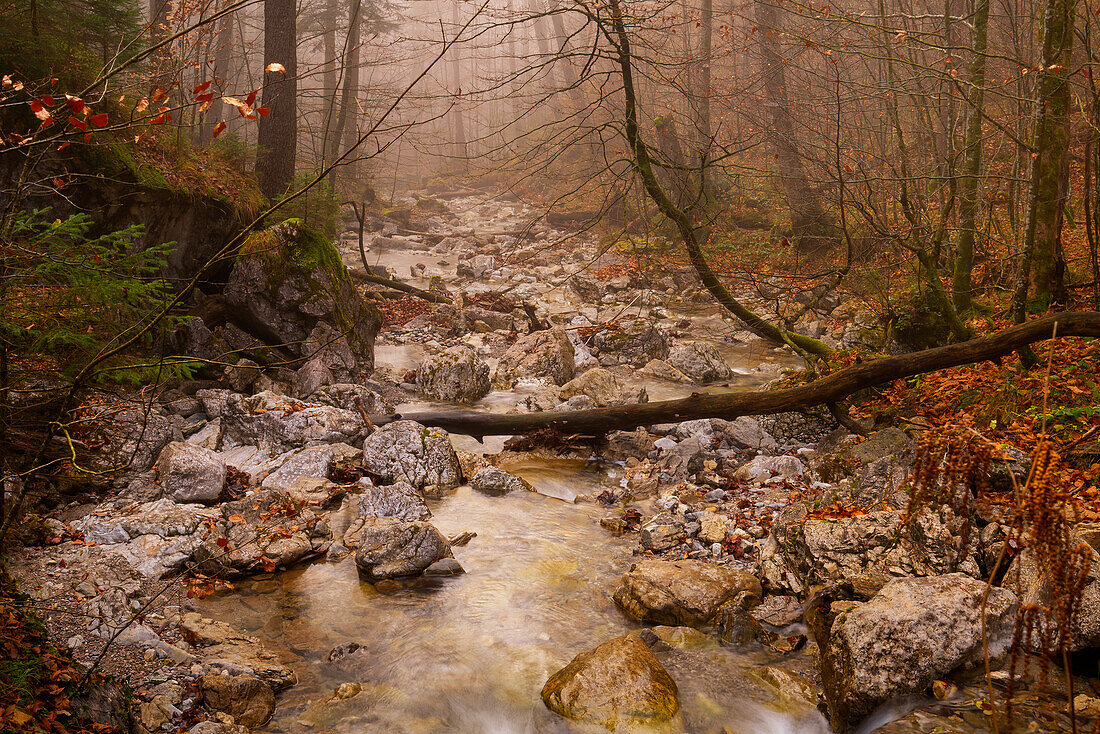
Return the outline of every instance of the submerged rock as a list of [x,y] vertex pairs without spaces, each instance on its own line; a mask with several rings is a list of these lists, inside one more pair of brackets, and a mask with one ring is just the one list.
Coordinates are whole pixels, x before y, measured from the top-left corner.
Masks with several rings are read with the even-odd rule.
[[407,522],[394,518],[365,518],[359,537],[359,546],[355,556],[356,566],[366,578],[373,581],[383,579],[417,575],[439,560],[450,555],[450,547],[445,537],[431,524],[423,522]]
[[446,431],[438,428],[428,428],[412,421],[403,420],[387,424],[365,439],[363,447],[363,461],[366,468],[387,482],[406,481],[418,490],[433,485],[442,488],[452,488],[460,484],[461,474],[459,462]]
[[275,709],[275,700],[274,693],[269,685],[258,678],[248,676],[230,675],[204,675],[199,682],[199,688],[203,695],[203,702],[211,710],[229,714],[237,724],[252,728],[264,725],[269,721]]
[[563,385],[573,378],[575,371],[574,348],[564,330],[559,327],[535,331],[521,338],[501,356],[493,377],[494,382],[503,389],[511,389],[519,380],[529,380],[546,384]]
[[489,367],[479,359],[475,350],[467,345],[459,345],[448,349],[439,354],[427,358],[420,365],[416,374],[416,383],[423,395],[432,400],[461,403],[473,403],[486,395],[490,390]]
[[226,623],[204,618],[196,613],[185,613],[180,622],[180,631],[187,642],[198,649],[206,667],[226,671],[231,675],[248,675],[260,678],[276,692],[297,683],[297,678],[293,671],[283,665],[278,656],[266,648],[255,638],[242,634]]
[[636,564],[622,578],[619,586],[614,593],[614,601],[630,618],[658,624],[696,627],[705,625],[713,619],[724,604],[732,602],[745,610],[759,602],[762,592],[760,582],[750,574],[695,560],[668,561],[662,560],[645,560]]
[[[973,668],[984,663],[982,606],[987,584],[959,573],[935,577],[893,579],[872,599],[836,616],[831,625],[827,642],[823,643],[822,673],[832,724],[837,732],[847,732],[882,703],[898,696],[923,693],[934,681],[955,671]],[[985,640],[991,660],[996,660],[1010,649],[1018,600],[1009,590],[992,586],[985,604]]]
[[677,685],[638,634],[630,634],[607,641],[594,649],[578,654],[568,665],[551,676],[542,689],[541,697],[548,709],[565,718],[594,724],[613,729],[621,725],[652,724],[671,720],[680,709]]

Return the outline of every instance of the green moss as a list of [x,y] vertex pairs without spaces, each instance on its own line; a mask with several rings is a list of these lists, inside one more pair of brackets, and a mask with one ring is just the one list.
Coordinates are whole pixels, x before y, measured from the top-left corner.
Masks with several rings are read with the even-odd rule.
[[290,218],[277,225],[250,235],[241,248],[239,257],[259,257],[264,260],[272,277],[281,283],[291,270],[307,273],[319,268],[329,275],[334,285],[348,278],[346,269],[335,246],[322,234],[305,226],[300,219]]
[[154,189],[173,190],[162,173],[152,165],[138,163],[129,144],[117,142],[111,143],[83,146],[79,150],[79,154],[90,169],[107,178],[121,179],[129,178],[142,186]]

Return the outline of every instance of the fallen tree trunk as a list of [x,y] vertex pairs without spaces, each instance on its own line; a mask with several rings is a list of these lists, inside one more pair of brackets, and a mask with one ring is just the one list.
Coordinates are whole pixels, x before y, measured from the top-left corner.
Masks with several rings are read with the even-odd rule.
[[413,295],[424,300],[434,303],[452,303],[451,299],[444,295],[421,289],[403,282],[370,273],[349,269],[349,274],[352,279],[357,281],[375,284]]
[[683,399],[617,407],[567,412],[549,412],[518,414],[493,414],[468,410],[427,412],[370,417],[376,425],[402,420],[412,420],[422,424],[480,438],[489,435],[514,435],[549,428],[568,434],[601,435],[614,430],[628,430],[640,426],[707,418],[729,419],[745,415],[760,415],[799,410],[838,402],[865,388],[932,371],[999,358],[1033,343],[1049,339],[1056,330],[1057,336],[1100,337],[1100,312],[1072,312],[1053,315],[1008,328],[985,337],[913,353],[884,358],[847,367],[807,384],[778,390],[712,395],[695,394]]

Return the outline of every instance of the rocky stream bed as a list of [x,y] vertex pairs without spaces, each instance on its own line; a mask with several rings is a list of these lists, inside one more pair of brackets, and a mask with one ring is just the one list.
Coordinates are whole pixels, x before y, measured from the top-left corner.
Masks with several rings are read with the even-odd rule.
[[[102,428],[96,466],[118,470],[105,500],[70,504],[37,521],[40,538],[13,555],[8,569],[36,601],[54,636],[88,664],[111,642],[100,666],[134,687],[136,730],[226,734],[247,732],[495,732],[622,731],[774,733],[861,732],[980,732],[990,730],[983,650],[995,658],[991,679],[999,688],[1020,597],[1043,592],[1033,574],[1026,589],[985,588],[1007,533],[994,517],[979,517],[966,536],[948,509],[926,509],[909,535],[899,529],[915,440],[896,427],[857,440],[823,412],[657,425],[586,441],[506,451],[504,436],[476,439],[381,416],[466,407],[495,412],[582,409],[762,387],[800,360],[753,338],[702,294],[691,271],[642,279],[587,236],[531,222],[535,213],[517,202],[471,194],[420,201],[408,226],[379,221],[364,243],[370,268],[452,297],[452,304],[412,305],[418,316],[386,327],[322,244],[301,242],[292,223],[272,232],[297,259],[275,263],[269,251],[247,250],[216,300],[229,319],[195,318],[177,338],[177,348],[202,356],[245,355],[218,377],[160,389],[98,396],[85,410]],[[814,303],[801,327],[828,341],[849,346],[869,336],[867,316],[828,293],[748,294],[765,313],[782,297]],[[1025,680],[1017,685],[1017,715],[1029,732],[1068,731],[1065,707]],[[1100,563],[1097,556],[1073,642],[1081,651],[1100,645]],[[1100,712],[1095,670],[1075,682],[1083,722]],[[336,245],[351,274],[364,270],[357,239],[350,233]],[[117,714],[116,698],[100,695],[85,702],[105,722]],[[839,503],[867,509],[847,516],[818,512]],[[275,365],[282,354],[305,362],[295,371]],[[846,597],[813,595],[843,583]],[[1077,527],[1090,544],[1100,532]]]

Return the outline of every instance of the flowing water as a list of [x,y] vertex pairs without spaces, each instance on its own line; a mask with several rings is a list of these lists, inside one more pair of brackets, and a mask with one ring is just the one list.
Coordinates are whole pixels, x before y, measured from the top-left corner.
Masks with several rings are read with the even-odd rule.
[[[274,732],[568,732],[588,730],[546,711],[539,694],[545,680],[578,653],[638,627],[625,618],[612,603],[613,587],[632,562],[631,542],[611,536],[597,524],[602,508],[567,503],[553,497],[595,492],[618,481],[615,475],[576,460],[531,459],[508,467],[535,484],[541,493],[515,492],[501,498],[484,495],[465,487],[432,504],[433,522],[448,537],[468,530],[478,534],[468,545],[453,549],[466,575],[373,586],[360,580],[352,559],[315,565],[242,583],[236,592],[205,601],[203,613],[231,622],[280,652],[299,676],[299,684],[281,695],[275,719],[265,729]],[[679,719],[658,732],[736,732],[740,734],[823,733],[829,730],[821,716],[806,703],[785,697],[759,675],[769,656],[762,650],[718,646],[713,637],[690,634],[662,660],[679,685],[683,709]],[[337,662],[328,661],[330,650],[354,642],[362,647]],[[342,683],[358,684],[362,691],[341,700],[333,692]]]

